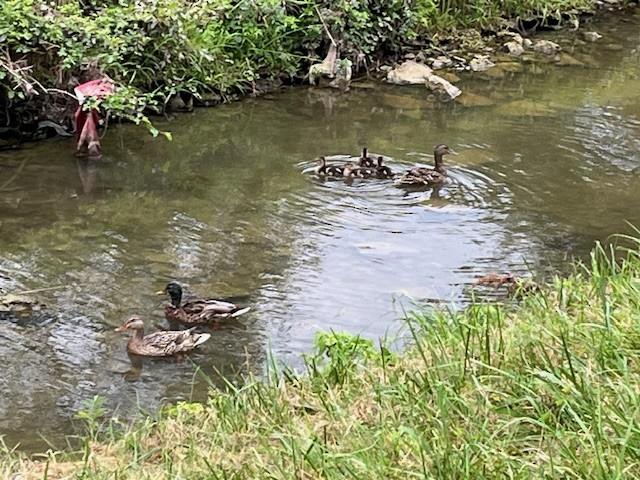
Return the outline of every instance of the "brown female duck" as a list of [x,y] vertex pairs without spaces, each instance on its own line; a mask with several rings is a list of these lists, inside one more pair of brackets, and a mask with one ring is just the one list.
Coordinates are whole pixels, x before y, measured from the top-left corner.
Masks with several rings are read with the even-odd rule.
[[133,315],[126,322],[116,329],[116,331],[134,330],[134,334],[127,343],[127,350],[131,353],[143,356],[154,357],[179,356],[195,348],[210,338],[210,333],[197,333],[193,331],[195,326],[187,330],[175,331],[160,331],[144,336],[144,324],[141,318],[137,315]]
[[196,299],[181,304],[182,296],[182,287],[176,282],[171,281],[167,284],[164,290],[156,292],[157,295],[161,295],[166,294],[170,296],[172,302],[165,306],[165,317],[171,321],[176,321],[186,325],[211,324],[215,325],[228,318],[236,317],[245,313],[250,310],[250,307],[239,307],[232,303],[215,299]]
[[435,168],[433,169],[426,167],[415,167],[406,171],[398,183],[401,185],[435,185],[444,183],[446,176],[446,172],[443,165],[443,156],[446,154],[454,154],[456,153],[443,143],[434,148],[434,158]]
[[333,164],[327,164],[324,156],[317,158],[317,165],[315,169],[315,174],[322,176],[330,176],[339,177],[343,176],[343,171],[344,167],[339,165]]

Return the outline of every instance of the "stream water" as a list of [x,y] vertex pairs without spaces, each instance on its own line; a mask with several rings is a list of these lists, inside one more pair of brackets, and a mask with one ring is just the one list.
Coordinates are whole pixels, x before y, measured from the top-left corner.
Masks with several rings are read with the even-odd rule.
[[[640,11],[604,20],[593,26],[606,36],[592,43],[550,35],[581,65],[560,66],[542,62],[509,63],[484,74],[464,75],[457,84],[484,105],[435,104],[424,87],[402,88],[359,82],[348,93],[300,88],[179,116],[156,125],[173,133],[174,140],[153,139],[141,127],[112,125],[102,143],[104,155],[99,161],[76,159],[73,139],[26,145],[21,150],[0,152],[0,294],[46,289],[34,295],[47,306],[41,315],[0,319],[0,433],[8,445],[31,451],[64,446],[65,436],[75,432],[75,413],[93,396],[104,396],[107,413],[130,419],[140,410],[152,412],[163,400],[206,399],[208,384],[195,367],[217,384],[220,373],[263,372],[268,355],[295,366],[312,347],[316,330],[345,331],[374,339],[398,333],[404,311],[415,300],[454,305],[463,303],[470,283],[484,273],[510,271],[543,279],[567,269],[572,257],[585,258],[596,240],[605,241],[613,234],[633,231],[627,223],[640,224]],[[253,309],[236,323],[213,331],[211,340],[183,363],[160,360],[147,361],[135,373],[124,348],[128,337],[112,330],[134,312],[144,316],[148,331],[168,327],[161,310],[164,299],[153,295],[172,278],[182,282],[190,295],[228,297]],[[451,180],[438,189],[405,190],[390,180],[323,181],[306,172],[316,156],[356,155],[364,145],[398,172],[415,164],[431,164],[434,145],[445,142],[460,154],[445,157]]]

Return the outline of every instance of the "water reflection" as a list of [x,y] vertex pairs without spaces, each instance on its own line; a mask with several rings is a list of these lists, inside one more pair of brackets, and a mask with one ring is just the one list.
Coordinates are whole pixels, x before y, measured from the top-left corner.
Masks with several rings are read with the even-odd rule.
[[[41,323],[2,321],[0,351],[5,364],[0,382],[0,431],[11,446],[20,440],[24,449],[44,448],[37,432],[61,446],[63,435],[73,431],[73,416],[86,400],[103,394],[108,410],[129,418],[141,409],[151,411],[165,399],[205,399],[210,381],[219,381],[219,371],[233,376],[249,371],[262,372],[269,352],[296,365],[300,353],[309,350],[316,329],[344,330],[377,338],[397,329],[396,320],[414,299],[450,304],[461,302],[469,285],[484,273],[509,271],[526,276],[530,270],[542,276],[560,270],[572,256],[584,256],[594,241],[628,229],[625,220],[640,225],[638,176],[640,125],[638,35],[637,13],[619,27],[618,41],[626,47],[611,53],[594,45],[582,46],[601,68],[524,66],[522,72],[503,77],[462,79],[462,87],[494,102],[480,107],[434,104],[423,89],[355,87],[347,94],[310,89],[198,111],[161,127],[173,130],[174,142],[155,139],[128,125],[113,128],[103,142],[104,156],[94,164],[76,158],[72,141],[30,145],[16,152],[0,152],[0,293],[55,287],[40,294],[51,320]],[[240,319],[243,328],[227,327],[212,331],[212,337],[188,362],[152,361],[132,363],[125,350],[126,339],[111,330],[134,312],[143,315],[148,323],[166,330],[161,301],[153,294],[174,278],[202,296],[231,297],[253,308]],[[339,159],[358,153],[364,144],[397,172],[416,164],[431,165],[433,147],[444,141],[461,154],[446,161],[450,180],[439,188],[403,189],[386,179],[320,180],[305,171],[319,154]]]
[[94,190],[98,174],[98,170],[100,159],[95,157],[78,157],[76,160],[78,172],[82,187],[82,194],[88,197],[92,192]]

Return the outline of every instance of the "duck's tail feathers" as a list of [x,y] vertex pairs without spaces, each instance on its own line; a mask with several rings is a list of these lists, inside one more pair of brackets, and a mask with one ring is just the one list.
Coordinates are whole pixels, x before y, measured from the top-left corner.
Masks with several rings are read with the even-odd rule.
[[197,338],[194,344],[194,348],[195,347],[207,341],[211,336],[211,334],[207,333],[201,333]]
[[236,311],[231,314],[231,317],[236,317],[241,315],[247,312],[252,308],[250,307],[246,307]]

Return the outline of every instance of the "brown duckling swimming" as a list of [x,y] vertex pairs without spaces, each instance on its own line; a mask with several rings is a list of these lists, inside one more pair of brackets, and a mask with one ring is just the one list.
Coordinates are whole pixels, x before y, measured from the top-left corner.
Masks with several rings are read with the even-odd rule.
[[366,147],[363,147],[361,157],[358,158],[358,166],[370,168],[375,166],[375,162],[374,159],[369,156],[368,155],[368,151]]
[[343,176],[343,171],[344,167],[340,165],[332,164],[327,164],[324,156],[317,158],[317,165],[315,169],[315,174],[322,176],[330,176],[339,177]]
[[496,290],[503,286],[505,286],[509,295],[514,297],[521,298],[528,294],[534,293],[539,291],[540,287],[536,282],[529,278],[521,278],[511,273],[498,274],[492,273],[478,278],[473,282],[472,286],[492,287]]
[[515,276],[511,273],[499,274],[491,273],[478,278],[473,282],[473,286],[480,286],[498,288],[506,284],[509,285],[515,283],[517,280]]
[[144,336],[144,324],[141,318],[137,315],[133,315],[124,323],[115,330],[117,331],[133,330],[134,334],[127,343],[127,350],[131,353],[143,356],[154,357],[180,356],[189,351],[194,349],[201,344],[209,339],[211,335],[208,333],[198,333],[194,332],[195,326],[187,330],[173,331],[160,331]]
[[358,166],[352,163],[347,163],[344,165],[343,176],[346,178],[369,178],[375,176],[375,169],[364,167]]
[[444,183],[446,176],[446,172],[443,165],[443,156],[446,154],[457,154],[445,144],[440,144],[434,148],[434,159],[435,167],[434,169],[426,167],[414,167],[405,172],[399,182],[400,185],[435,185]]
[[385,165],[382,164],[384,160],[382,156],[379,156],[377,161],[377,165],[375,169],[377,179],[378,178],[392,178],[394,177],[394,173],[392,172],[391,168]]
[[183,291],[181,286],[176,282],[172,281],[167,284],[164,290],[156,292],[157,295],[168,294],[171,299],[171,303],[165,305],[165,317],[169,320],[178,322],[187,325],[198,325],[202,324],[215,325],[219,324],[222,320],[239,316],[250,310],[250,307],[239,307],[232,303],[215,299],[196,299],[181,304]]

